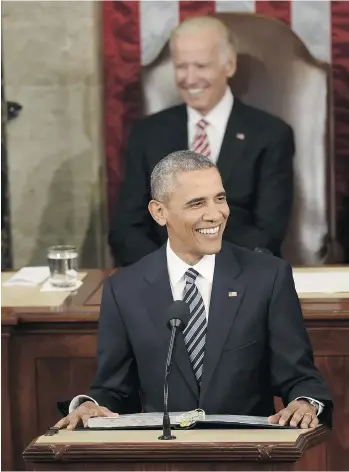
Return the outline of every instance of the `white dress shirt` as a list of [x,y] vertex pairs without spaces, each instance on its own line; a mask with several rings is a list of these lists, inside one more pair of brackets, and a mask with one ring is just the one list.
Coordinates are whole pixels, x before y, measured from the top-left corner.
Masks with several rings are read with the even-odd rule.
[[189,265],[177,256],[171,248],[168,240],[166,250],[168,271],[173,298],[175,300],[182,300],[184,295],[184,289],[186,284],[184,274],[190,268],[195,269],[199,274],[195,283],[203,299],[206,313],[206,318],[208,318],[212,287],[215,264],[215,255],[205,255],[198,263],[193,266]]
[[205,119],[208,123],[208,125],[205,129],[208,138],[211,154],[210,158],[216,165],[224,136],[228,120],[232,110],[234,99],[231,91],[228,86],[223,97],[220,101],[207,115],[203,116],[196,110],[187,106],[187,114],[188,118],[187,122],[188,132],[188,148],[192,150],[192,144],[197,131],[196,125],[201,119]]
[[[208,319],[215,264],[215,255],[205,255],[198,263],[193,266],[190,266],[177,256],[171,248],[168,239],[166,248],[167,264],[171,289],[174,301],[183,299],[185,284],[185,280],[184,276],[186,271],[190,268],[194,268],[199,274],[196,280],[197,287],[203,299],[205,307],[206,317]],[[77,395],[71,402],[69,408],[69,413],[79,406],[83,401],[90,400],[98,404],[94,399],[85,395]],[[321,413],[324,405],[320,402],[308,397],[299,397],[296,399],[306,399],[315,401],[318,407],[317,416]]]

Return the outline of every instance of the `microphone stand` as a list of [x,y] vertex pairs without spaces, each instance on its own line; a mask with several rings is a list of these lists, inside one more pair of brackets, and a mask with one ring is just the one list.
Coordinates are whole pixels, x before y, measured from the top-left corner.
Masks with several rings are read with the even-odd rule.
[[172,355],[176,336],[177,332],[177,328],[180,328],[182,321],[177,319],[172,319],[174,320],[170,320],[171,330],[171,334],[168,352],[165,369],[164,392],[164,404],[163,427],[163,434],[157,439],[164,440],[172,440],[177,437],[171,434],[171,427],[170,418],[168,410],[168,378],[171,371],[172,365]]

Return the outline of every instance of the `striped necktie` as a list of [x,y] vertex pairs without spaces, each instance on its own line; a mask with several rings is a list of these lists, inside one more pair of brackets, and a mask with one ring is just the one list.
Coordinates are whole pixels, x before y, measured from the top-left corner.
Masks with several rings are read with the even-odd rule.
[[201,295],[195,283],[198,273],[195,269],[191,268],[186,271],[185,276],[186,285],[185,288],[183,301],[185,301],[189,306],[191,317],[187,326],[184,331],[184,341],[188,351],[189,356],[195,376],[199,385],[200,385],[202,377],[207,325],[205,309],[204,303]]
[[212,157],[211,156],[211,152],[208,137],[206,131],[206,127],[210,124],[206,120],[202,119],[196,124],[196,134],[193,141],[191,150],[200,154],[208,158]]

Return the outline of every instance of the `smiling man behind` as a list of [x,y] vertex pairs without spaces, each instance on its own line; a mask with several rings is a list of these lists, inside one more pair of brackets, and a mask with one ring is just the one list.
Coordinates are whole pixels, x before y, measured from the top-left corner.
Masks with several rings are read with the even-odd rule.
[[[169,385],[169,411],[183,411],[201,408],[211,414],[232,414],[268,416],[270,422],[311,427],[318,425],[318,414],[323,422],[331,422],[332,401],[322,378],[314,365],[311,347],[305,330],[299,301],[295,290],[290,266],[284,261],[275,257],[246,250],[221,240],[230,213],[218,168],[209,159],[190,151],[180,151],[170,154],[158,163],[151,175],[152,198],[148,210],[158,225],[167,226],[168,242],[161,248],[108,278],[104,286],[98,331],[98,370],[88,397],[75,397],[70,406],[70,414],[58,423],[59,427],[73,428],[81,418],[86,423],[90,416],[142,411],[147,412],[162,411],[164,369],[170,332],[164,318],[167,309],[174,300],[182,299],[189,304],[191,319],[176,345]],[[274,395],[281,396],[287,408],[274,414]]]

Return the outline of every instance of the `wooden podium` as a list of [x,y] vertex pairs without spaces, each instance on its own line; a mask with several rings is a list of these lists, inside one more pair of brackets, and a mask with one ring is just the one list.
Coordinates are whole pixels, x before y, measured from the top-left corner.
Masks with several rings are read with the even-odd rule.
[[62,430],[52,435],[40,436],[27,447],[23,454],[27,470],[125,470],[161,471],[168,470],[178,471],[233,470],[294,470],[295,464],[309,449],[322,441],[327,431],[325,427],[321,426],[313,430],[287,429],[216,429],[175,430],[176,440],[168,441],[158,440],[160,430],[86,431],[74,431]]

